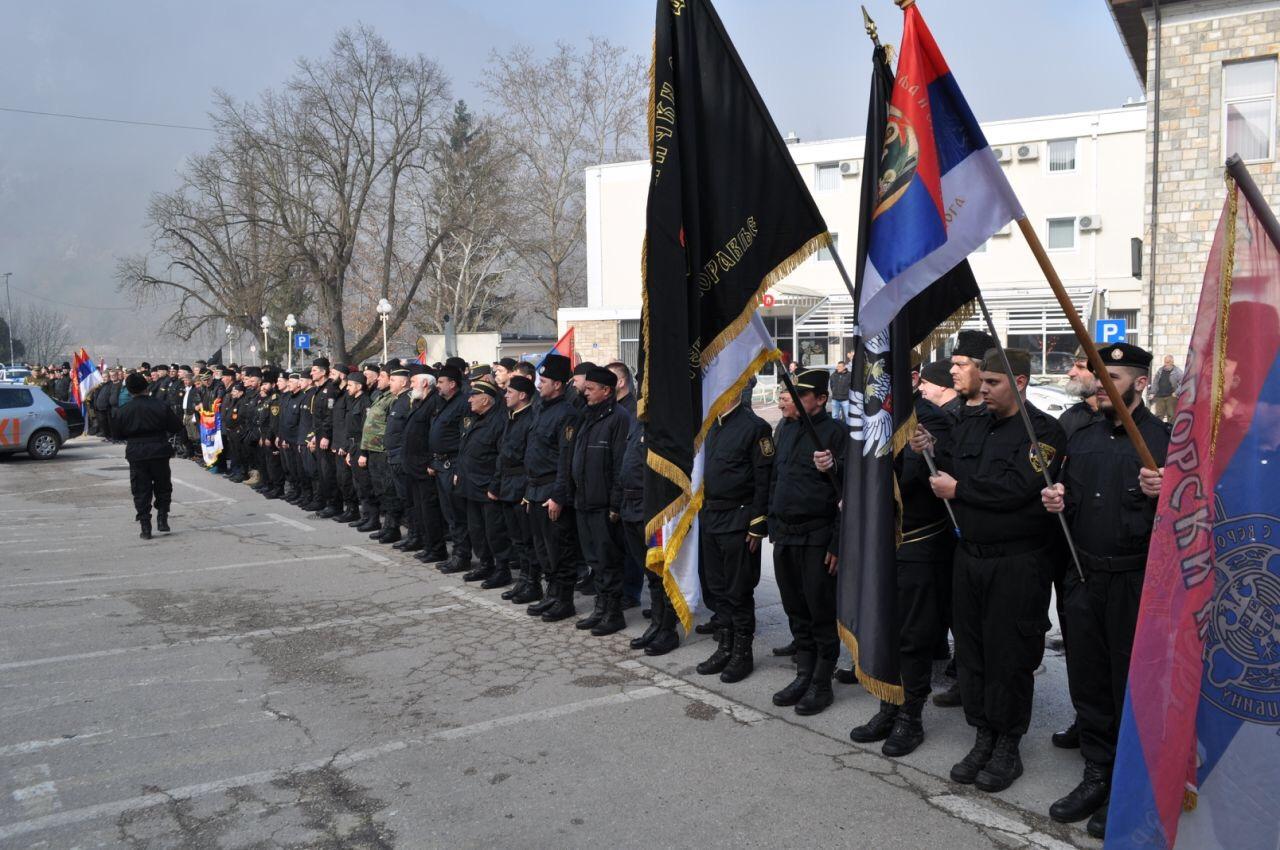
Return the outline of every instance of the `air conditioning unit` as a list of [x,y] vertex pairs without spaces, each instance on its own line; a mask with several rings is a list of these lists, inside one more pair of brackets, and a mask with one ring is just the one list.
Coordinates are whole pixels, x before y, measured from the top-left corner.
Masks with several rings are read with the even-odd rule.
[[1009,148],[1005,147],[993,147],[992,151],[997,161],[998,162],[1006,164],[1010,162],[1012,158]]
[[839,170],[842,177],[850,178],[858,175],[860,168],[860,162],[857,160],[844,160],[839,163]]
[[1010,236],[1012,232],[1011,224],[1007,223],[1000,229],[992,235],[998,237],[1003,236]]
[[1040,153],[1038,144],[1034,143],[1026,143],[1018,146],[1016,150],[1016,156],[1019,161],[1032,161],[1038,159]]
[[1101,217],[1096,214],[1089,214],[1078,217],[1078,227],[1081,232],[1092,232],[1100,230],[1102,224]]

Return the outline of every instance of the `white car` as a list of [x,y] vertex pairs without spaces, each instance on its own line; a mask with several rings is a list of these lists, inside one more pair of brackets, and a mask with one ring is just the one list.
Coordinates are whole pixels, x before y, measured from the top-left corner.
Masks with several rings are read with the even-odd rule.
[[1053,384],[1037,384],[1033,383],[1027,387],[1026,398],[1038,409],[1054,418],[1058,418],[1069,408],[1076,404],[1080,400]]
[[34,386],[0,385],[0,454],[25,452],[34,459],[47,460],[56,456],[60,448],[70,437],[67,409],[54,401],[39,388]]
[[31,370],[21,366],[7,367],[0,365],[0,383],[4,383],[23,384],[31,374]]

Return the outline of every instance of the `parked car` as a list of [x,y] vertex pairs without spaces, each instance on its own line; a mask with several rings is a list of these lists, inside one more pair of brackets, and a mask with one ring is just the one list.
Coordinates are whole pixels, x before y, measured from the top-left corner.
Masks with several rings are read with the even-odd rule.
[[20,366],[8,367],[0,366],[0,383],[9,383],[20,384],[24,383],[31,374],[31,370]]
[[1037,383],[1033,381],[1027,388],[1026,397],[1036,408],[1056,419],[1070,407],[1074,405],[1079,399],[1069,394],[1059,387],[1048,383]]
[[61,447],[71,437],[67,410],[37,387],[26,386],[0,385],[0,454],[25,452],[34,459],[47,460],[56,456]]
[[55,403],[64,410],[69,433],[69,438],[73,439],[83,434],[85,430],[84,410],[73,401],[55,401]]

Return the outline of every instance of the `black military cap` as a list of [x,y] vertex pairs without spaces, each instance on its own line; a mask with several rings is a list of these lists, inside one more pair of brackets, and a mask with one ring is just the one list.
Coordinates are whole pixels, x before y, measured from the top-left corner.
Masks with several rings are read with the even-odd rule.
[[492,368],[490,364],[480,364],[470,369],[469,378],[473,380],[481,378],[492,373]]
[[288,374],[288,379],[300,379],[304,376],[300,372],[294,371]]
[[148,384],[147,378],[139,372],[133,372],[126,377],[125,384],[126,389],[132,394],[139,394],[145,392]]
[[247,377],[262,377],[262,370],[257,367],[251,366],[246,368],[243,373]]
[[388,369],[388,374],[391,376],[409,377],[411,373],[409,368],[407,365],[403,365],[397,362],[394,365],[388,364],[391,368]]
[[921,380],[926,381],[937,386],[947,388],[952,387],[954,383],[950,373],[951,365],[948,361],[934,361],[924,365],[920,371]]
[[364,364],[361,371],[370,371],[375,373],[375,374],[381,371],[379,363],[373,362],[369,362]]
[[509,371],[516,369],[517,362],[514,358],[508,357],[503,357],[498,361],[498,365],[500,365]]
[[243,393],[245,389],[244,385],[240,382],[236,382],[232,384],[230,389],[233,391],[239,391]]
[[[155,366],[156,370],[168,372],[170,368],[168,364],[160,363]],[[63,368],[68,368],[68,364],[64,364]]]
[[312,365],[314,367],[320,367],[327,371],[330,367],[330,361],[324,357],[314,358]]
[[457,369],[460,374],[465,374],[469,368],[469,364],[463,358],[456,356],[446,358],[445,365],[447,366],[451,366]]
[[[1031,377],[1031,362],[1030,353],[1024,349],[1012,348],[1006,348],[1005,350],[1011,370],[1015,376]],[[1005,374],[1005,364],[999,349],[993,347],[986,352],[982,364],[982,371]]]
[[1153,357],[1149,352],[1135,345],[1121,342],[1105,346],[1099,349],[1099,354],[1103,362],[1108,365],[1125,366],[1149,371]]
[[523,375],[513,375],[508,382],[508,388],[525,393],[532,397],[536,391],[534,383],[531,379]]
[[451,365],[445,365],[437,370],[437,378],[446,378],[457,384],[462,383],[462,371],[455,366]]
[[264,381],[273,383],[278,380],[280,373],[276,368],[268,367],[262,371],[262,376]]
[[573,370],[573,376],[586,375],[591,370],[597,368],[596,364],[588,361],[585,361],[578,364]]
[[178,367],[180,371],[187,371],[189,372],[193,370],[190,365],[183,364]]
[[823,395],[828,394],[829,386],[829,373],[824,369],[810,369],[799,372],[794,379],[794,383],[799,393],[812,392],[816,395]]
[[346,375],[346,382],[357,384],[363,387],[367,385],[367,380],[363,372],[351,372]]
[[586,380],[604,386],[616,389],[617,383],[617,375],[607,368],[594,366],[585,373]]
[[976,360],[982,360],[985,356],[987,351],[996,345],[996,341],[987,333],[975,330],[961,330],[957,336],[956,345],[950,353],[954,355],[966,356]]
[[140,365],[140,369],[144,371],[150,371],[150,364],[144,361]]
[[558,354],[548,354],[537,372],[543,377],[563,383],[569,381],[574,374],[574,370],[568,357]]
[[415,362],[408,365],[407,370],[410,377],[427,374],[427,368],[423,365]]
[[476,380],[471,383],[471,395],[484,394],[496,399],[499,395],[499,391],[496,385],[486,380]]

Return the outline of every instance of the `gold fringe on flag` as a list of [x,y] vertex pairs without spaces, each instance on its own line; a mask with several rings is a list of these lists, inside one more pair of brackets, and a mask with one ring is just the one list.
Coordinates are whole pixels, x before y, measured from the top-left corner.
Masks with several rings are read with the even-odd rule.
[[901,706],[905,700],[904,690],[901,684],[892,684],[873,678],[862,669],[859,664],[859,648],[857,639],[842,623],[837,622],[838,631],[841,638],[849,650],[853,659],[858,682],[870,693],[882,701]]
[[1210,461],[1214,458],[1222,413],[1223,402],[1226,388],[1224,372],[1227,352],[1231,297],[1234,272],[1239,190],[1228,172],[1226,179],[1229,190],[1226,239],[1221,264],[1220,285],[1218,297],[1213,369],[1210,447]]
[[962,305],[950,316],[936,327],[928,336],[913,348],[912,355],[916,361],[921,361],[933,351],[939,347],[951,336],[958,331],[979,312],[977,300],[975,299]]

